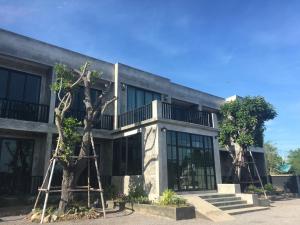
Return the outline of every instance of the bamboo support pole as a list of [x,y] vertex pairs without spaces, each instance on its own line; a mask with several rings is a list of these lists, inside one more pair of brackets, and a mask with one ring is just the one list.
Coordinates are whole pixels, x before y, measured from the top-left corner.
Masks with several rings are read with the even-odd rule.
[[[97,159],[95,157],[95,165],[97,176],[99,189],[100,191],[101,202],[103,211],[103,216],[105,219],[106,215],[104,202],[103,191],[100,179],[100,173],[99,171]],[[93,154],[96,155],[96,153],[94,143],[93,136],[91,132],[91,137],[90,135],[91,141],[93,152]]]

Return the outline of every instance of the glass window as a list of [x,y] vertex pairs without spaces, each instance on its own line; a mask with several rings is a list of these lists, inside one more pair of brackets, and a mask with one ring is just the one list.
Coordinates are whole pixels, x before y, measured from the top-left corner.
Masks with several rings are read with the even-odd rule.
[[37,103],[39,102],[39,98],[41,78],[38,76],[7,69],[1,68],[0,69],[0,98],[5,98],[10,100],[14,100],[32,103]]
[[144,105],[145,105],[145,92],[142,90],[138,90],[140,89],[136,90],[136,108],[140,107]]
[[32,158],[34,146],[34,142],[31,140],[16,139],[12,139],[0,138],[0,180],[5,182],[1,182],[0,194],[20,194],[29,193],[31,186]]
[[130,111],[134,109],[150,103],[154,100],[161,100],[161,94],[154,92],[138,88],[131,86],[127,86],[127,111]]
[[161,100],[161,94],[157,93],[153,93],[153,100]]
[[[167,131],[167,155],[168,171],[168,184],[169,188],[176,190],[212,190],[216,188],[215,180],[214,159],[213,150],[212,137],[181,132],[171,131]],[[176,174],[171,170],[174,165],[178,169]]]
[[0,98],[6,98],[7,87],[8,77],[8,71],[1,69],[0,70]]
[[27,76],[26,79],[25,93],[24,97],[24,101],[32,103],[37,103],[39,102],[40,84],[40,78],[36,76]]
[[12,100],[16,100],[21,101],[23,100],[24,92],[25,77],[26,78],[24,74],[17,72],[12,72],[10,77],[9,88],[8,99]]
[[149,92],[146,92],[145,95],[145,104],[149,104],[150,103],[154,100],[153,97],[153,93]]
[[113,155],[113,175],[115,176],[126,175],[141,175],[142,173],[142,154],[141,137],[141,133],[130,136],[121,138],[114,140]]
[[129,86],[127,88],[127,110],[130,111],[134,109],[135,107],[136,109],[135,104],[135,89],[133,87]]

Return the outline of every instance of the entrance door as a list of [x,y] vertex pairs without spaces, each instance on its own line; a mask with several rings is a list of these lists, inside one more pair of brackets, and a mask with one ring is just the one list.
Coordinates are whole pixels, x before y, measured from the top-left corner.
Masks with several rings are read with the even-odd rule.
[[215,182],[215,178],[214,161],[213,152],[212,137],[172,131],[167,131],[168,176],[168,183],[169,188],[178,191],[212,190],[216,188]]
[[32,140],[14,139],[0,138],[0,178],[1,182],[0,189],[0,194],[22,194],[30,192],[31,178],[32,160],[34,141]]

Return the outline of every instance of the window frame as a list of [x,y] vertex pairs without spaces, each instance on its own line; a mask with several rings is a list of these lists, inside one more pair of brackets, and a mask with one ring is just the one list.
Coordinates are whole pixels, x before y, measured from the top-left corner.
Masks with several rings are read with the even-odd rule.
[[[137,134],[132,135],[115,139],[113,141],[113,147],[112,176],[127,176],[142,175],[143,171],[142,146],[142,137],[141,133],[137,133]],[[139,156],[135,159],[137,161],[133,164],[134,160],[130,160],[129,161],[128,155],[129,157],[129,139],[131,139],[132,137],[135,142],[138,140],[138,147],[137,151],[139,152]],[[137,166],[132,166],[134,167],[130,168],[129,167],[134,164],[140,164],[137,168]],[[133,155],[137,152],[133,152],[133,154],[131,153]],[[134,173],[133,170],[137,170]],[[115,153],[118,152],[118,154]],[[130,162],[131,164],[128,163]]]
[[[39,104],[40,102],[41,88],[42,76],[33,74],[26,72],[13,69],[6,68],[4,67],[0,67],[0,69],[8,72],[8,78],[6,82],[6,91],[5,95],[3,99],[14,101],[17,101],[26,103]],[[17,100],[9,98],[10,90],[9,86],[10,87],[12,76],[13,76],[12,73],[18,73],[24,76],[25,78],[23,85],[22,98],[22,100]],[[27,88],[27,78],[29,77],[33,77],[38,78],[38,91],[37,102],[25,101],[25,95]],[[13,91],[15,91],[14,89]]]
[[[127,92],[126,90],[127,100],[126,109],[127,111],[131,111],[135,109],[143,106],[150,103],[146,103],[146,95],[147,93],[152,95],[152,101],[155,100],[155,96],[159,97],[158,101],[159,100],[161,100],[161,96],[162,94],[157,92],[141,88],[130,85],[127,85]],[[132,109],[129,109],[129,103],[128,105],[129,99],[128,88],[131,88],[133,90],[134,94],[134,105]],[[143,92],[143,104],[141,106],[137,106],[137,92],[139,91]]]

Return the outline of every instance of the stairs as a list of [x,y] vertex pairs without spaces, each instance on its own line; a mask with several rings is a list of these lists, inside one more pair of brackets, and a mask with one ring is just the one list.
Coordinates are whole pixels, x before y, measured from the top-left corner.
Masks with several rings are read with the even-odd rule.
[[225,212],[231,215],[234,215],[244,213],[257,211],[269,209],[269,207],[254,206],[253,204],[249,204],[246,200],[242,200],[242,198],[237,196],[234,194],[230,194],[206,193],[208,194],[203,194],[199,195],[199,197],[216,207]]

